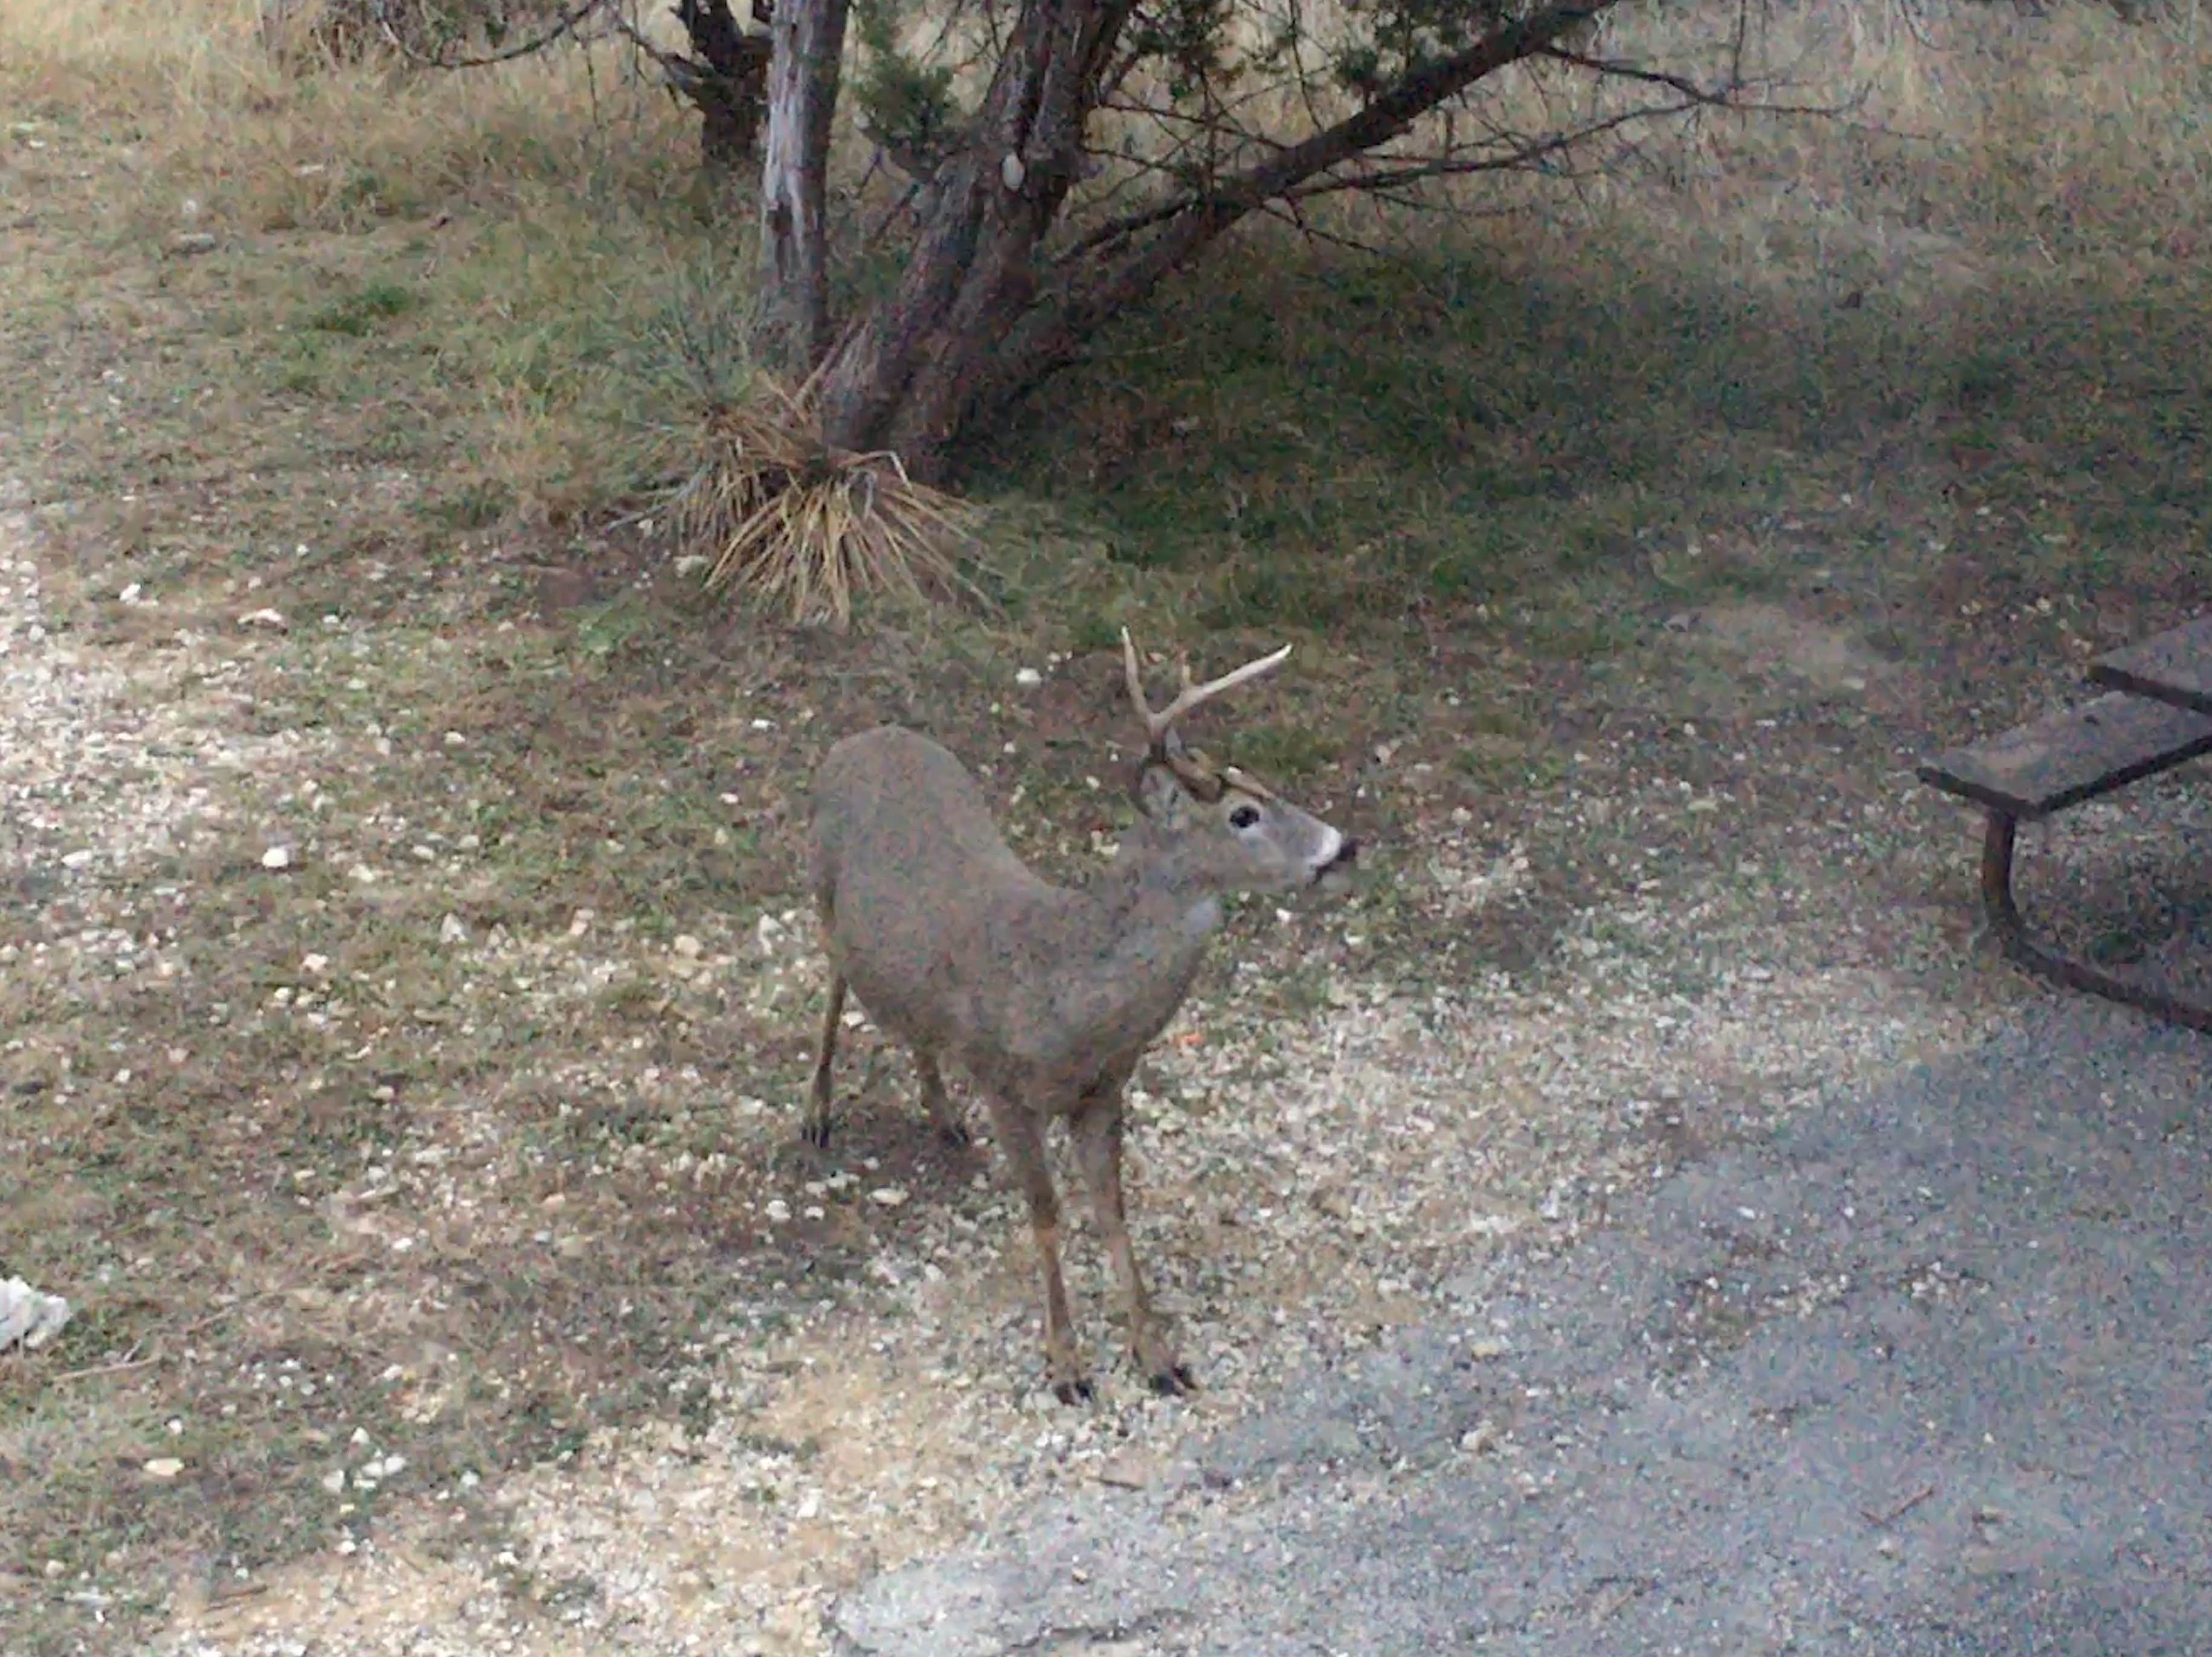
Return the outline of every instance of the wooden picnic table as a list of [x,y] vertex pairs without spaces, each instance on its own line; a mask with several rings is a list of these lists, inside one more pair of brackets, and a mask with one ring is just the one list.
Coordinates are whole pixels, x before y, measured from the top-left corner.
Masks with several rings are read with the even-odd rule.
[[2126,1003],[2189,1028],[2212,1033],[2212,1008],[2121,977],[2036,941],[2021,921],[2012,890],[2016,828],[2212,752],[2212,613],[2189,622],[2096,659],[2087,677],[2106,693],[2080,707],[2059,710],[1984,741],[1935,756],[1917,768],[1923,781],[1979,804],[1987,814],[1980,878],[1985,910],[2007,955],[2021,966],[2069,986]]
[[2087,675],[2096,684],[2212,716],[2212,613],[2097,659]]

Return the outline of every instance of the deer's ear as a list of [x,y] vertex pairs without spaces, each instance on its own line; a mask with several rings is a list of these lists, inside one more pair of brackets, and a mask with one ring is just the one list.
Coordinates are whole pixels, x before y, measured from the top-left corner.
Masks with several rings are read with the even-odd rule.
[[1137,803],[1148,818],[1165,827],[1178,828],[1186,821],[1191,804],[1191,796],[1170,765],[1156,762],[1146,763],[1138,780]]

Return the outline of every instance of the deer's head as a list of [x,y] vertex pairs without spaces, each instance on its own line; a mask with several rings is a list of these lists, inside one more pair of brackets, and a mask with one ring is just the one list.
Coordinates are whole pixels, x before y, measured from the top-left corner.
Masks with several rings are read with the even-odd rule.
[[1126,683],[1132,704],[1146,732],[1147,748],[1133,789],[1139,807],[1154,828],[1175,842],[1184,864],[1218,889],[1256,891],[1287,890],[1317,885],[1334,889],[1348,879],[1358,850],[1356,840],[1281,798],[1254,774],[1184,744],[1175,723],[1199,704],[1277,667],[1291,654],[1288,646],[1203,684],[1194,683],[1185,662],[1179,692],[1166,707],[1155,713],[1145,700],[1139,658],[1126,627],[1122,631]]

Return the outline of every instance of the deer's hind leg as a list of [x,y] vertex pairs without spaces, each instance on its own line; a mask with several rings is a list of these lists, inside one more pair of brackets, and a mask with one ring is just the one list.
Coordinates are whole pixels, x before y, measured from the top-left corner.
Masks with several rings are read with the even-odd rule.
[[972,1141],[957,1107],[950,1097],[943,1080],[937,1055],[932,1051],[917,1047],[915,1055],[925,1106],[941,1140],[953,1149],[965,1149]]
[[807,1142],[821,1149],[829,1146],[831,1132],[831,1072],[838,1030],[842,1019],[847,992],[846,978],[833,969],[809,1102],[801,1133]]

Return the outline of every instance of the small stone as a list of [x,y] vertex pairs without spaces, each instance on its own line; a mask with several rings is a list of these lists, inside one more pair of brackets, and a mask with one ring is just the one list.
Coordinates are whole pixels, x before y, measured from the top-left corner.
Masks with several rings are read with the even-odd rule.
[[1493,1425],[1486,1420],[1463,1432],[1458,1441],[1460,1450],[1471,1454],[1484,1454],[1494,1448],[1497,1441],[1497,1433]]
[[329,964],[328,956],[317,953],[309,953],[303,956],[301,963],[303,971],[312,975],[319,975],[327,970]]
[[291,866],[294,856],[289,847],[279,845],[266,848],[261,857],[261,866],[269,871],[283,871]]
[[673,940],[672,948],[677,955],[686,959],[696,959],[702,953],[703,946],[700,939],[690,935],[679,935]]
[[1486,1335],[1468,1343],[1464,1349],[1469,1358],[1479,1360],[1494,1359],[1507,1355],[1511,1350],[1510,1343],[1501,1337]]
[[143,1470],[151,1478],[161,1480],[174,1479],[181,1472],[184,1465],[180,1460],[173,1457],[153,1458],[143,1464]]
[[188,232],[173,236],[171,245],[173,251],[180,255],[190,256],[201,254],[213,251],[217,246],[217,238],[212,234],[203,232]]
[[1024,666],[1015,674],[1017,685],[1024,689],[1033,689],[1042,684],[1042,676],[1036,669]]
[[81,871],[90,865],[95,859],[97,854],[93,849],[86,848],[71,852],[64,855],[61,860],[64,868],[72,871]]
[[118,602],[128,605],[138,604],[143,596],[143,583],[132,582],[125,586],[118,593]]
[[440,942],[447,944],[458,944],[467,942],[468,934],[465,924],[455,915],[449,913],[442,920],[440,931]]
[[1109,1457],[1098,1468],[1096,1476],[1099,1483],[1113,1487],[1131,1490],[1145,1490],[1158,1481],[1161,1472],[1161,1466],[1156,1458],[1135,1450],[1128,1450]]
[[347,1475],[343,1468],[333,1468],[324,1475],[320,1481],[322,1487],[328,1492],[334,1495],[341,1493],[345,1487]]
[[780,1223],[788,1221],[792,1216],[789,1204],[781,1199],[771,1199],[765,1206],[765,1211],[769,1219],[773,1223]]
[[288,628],[289,622],[282,612],[273,608],[264,608],[246,614],[240,618],[241,625],[279,630]]
[[895,1208],[908,1201],[908,1193],[902,1187],[893,1186],[877,1188],[870,1193],[871,1201],[887,1208]]

